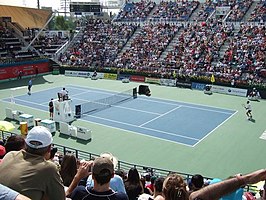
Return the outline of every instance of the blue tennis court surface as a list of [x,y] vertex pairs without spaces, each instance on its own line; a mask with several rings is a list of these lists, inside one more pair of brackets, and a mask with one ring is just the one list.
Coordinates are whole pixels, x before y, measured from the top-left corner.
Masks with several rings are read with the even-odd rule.
[[[159,99],[143,96],[138,96],[138,98],[118,104],[103,110],[93,113],[83,115],[81,119],[96,123],[129,131],[165,140],[190,146],[194,146],[201,141],[227,120],[236,113],[236,111],[226,109],[186,103]],[[13,100],[17,104],[41,110],[48,111],[48,103],[51,98],[57,98],[57,94],[63,87],[58,87],[42,91],[34,92],[29,97],[25,88],[25,95],[17,96],[13,96]],[[76,104],[92,101],[108,97],[115,94],[115,93],[109,91],[72,85],[67,85],[66,87],[72,100],[73,111]],[[2,100],[11,102],[11,98],[7,98]]]

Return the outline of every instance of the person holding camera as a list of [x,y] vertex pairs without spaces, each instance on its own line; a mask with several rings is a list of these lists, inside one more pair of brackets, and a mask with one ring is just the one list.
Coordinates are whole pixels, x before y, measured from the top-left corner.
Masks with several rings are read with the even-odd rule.
[[34,126],[29,132],[25,140],[26,148],[19,151],[12,151],[6,154],[2,161],[0,166],[0,170],[2,173],[0,177],[0,183],[30,198],[30,199],[39,200],[46,198],[52,200],[65,200],[65,193],[63,183],[57,168],[52,162],[46,160],[46,157],[50,157],[52,145],[52,135],[46,127],[40,126]]
[[103,157],[99,157],[94,160],[92,167],[92,178],[94,182],[94,187],[90,188],[83,186],[78,186],[78,187],[74,189],[73,193],[71,195],[71,199],[74,200],[81,200],[79,199],[88,200],[98,200],[96,199],[102,200],[106,199],[107,200],[128,200],[128,198],[126,194],[121,192],[117,192],[113,191],[110,187],[110,181],[111,179],[114,175],[114,167],[113,163],[109,158]]

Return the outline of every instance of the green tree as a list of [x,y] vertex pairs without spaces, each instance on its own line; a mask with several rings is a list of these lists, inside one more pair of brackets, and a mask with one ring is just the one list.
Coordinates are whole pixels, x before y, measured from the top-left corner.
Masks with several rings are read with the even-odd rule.
[[68,30],[69,26],[68,28],[68,24],[63,16],[57,16],[55,19],[55,30]]

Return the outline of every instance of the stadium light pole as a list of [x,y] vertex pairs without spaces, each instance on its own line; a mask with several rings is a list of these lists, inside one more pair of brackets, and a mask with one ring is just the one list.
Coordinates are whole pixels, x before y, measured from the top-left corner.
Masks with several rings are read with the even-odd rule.
[[37,0],[37,8],[40,9],[40,0]]

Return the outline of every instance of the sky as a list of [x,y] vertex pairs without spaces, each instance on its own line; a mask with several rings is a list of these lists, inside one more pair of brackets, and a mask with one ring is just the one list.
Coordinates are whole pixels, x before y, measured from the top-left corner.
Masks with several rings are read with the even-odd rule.
[[[0,5],[4,5],[19,6],[24,7],[37,8],[37,0],[0,0]],[[64,6],[66,4],[62,4],[63,6],[60,10],[60,1],[64,1],[62,0],[39,0],[40,4],[40,8],[43,7],[52,7],[53,10],[64,11]],[[111,3],[116,2],[118,3],[124,0],[71,0],[72,3],[73,2],[101,2],[101,4],[105,5],[110,1]],[[70,0],[65,0],[69,2]]]
[[[0,0],[0,5],[4,5],[19,6],[26,7],[37,8],[37,0]],[[60,0],[39,0],[40,4],[40,7],[44,6],[47,7],[52,7],[54,9],[58,9],[60,6]]]

